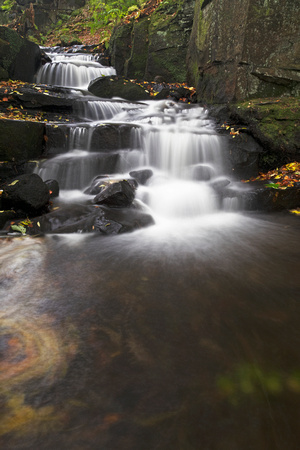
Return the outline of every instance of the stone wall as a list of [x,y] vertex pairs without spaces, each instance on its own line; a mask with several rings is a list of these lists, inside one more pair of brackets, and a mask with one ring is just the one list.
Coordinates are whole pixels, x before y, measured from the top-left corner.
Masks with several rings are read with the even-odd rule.
[[221,102],[241,100],[248,98],[275,96],[286,94],[298,95],[300,83],[300,40],[299,35],[300,23],[299,6],[297,1],[293,0],[196,0],[194,22],[189,47],[187,63],[188,71],[188,82],[197,87],[198,99],[213,102]]

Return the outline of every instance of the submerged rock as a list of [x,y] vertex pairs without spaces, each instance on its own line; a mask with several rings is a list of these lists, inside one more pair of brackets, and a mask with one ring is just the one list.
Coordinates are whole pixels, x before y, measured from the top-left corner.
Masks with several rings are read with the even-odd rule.
[[128,174],[132,177],[140,184],[145,185],[149,178],[150,179],[153,175],[153,171],[150,169],[141,169],[143,170],[138,170],[132,171]]

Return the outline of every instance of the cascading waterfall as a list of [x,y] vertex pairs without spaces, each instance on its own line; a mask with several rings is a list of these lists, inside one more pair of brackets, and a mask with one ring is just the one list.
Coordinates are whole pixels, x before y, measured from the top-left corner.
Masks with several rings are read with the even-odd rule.
[[[175,103],[169,100],[130,103],[126,101],[100,99],[90,95],[79,97],[75,107],[76,113],[85,122],[69,127],[68,153],[56,157],[44,163],[38,172],[44,178],[52,178],[57,179],[62,189],[68,191],[74,189],[83,191],[95,176],[110,173],[111,177],[120,178],[128,177],[130,171],[142,168],[152,168],[154,175],[147,185],[138,189],[136,196],[150,208],[157,222],[162,218],[187,218],[219,211],[219,205],[214,191],[211,186],[212,181],[221,176],[223,172],[221,142],[214,129],[214,125],[208,118],[205,110],[202,107]],[[50,64],[38,73],[38,82],[69,86],[77,85],[71,79],[82,79],[80,74],[83,66],[88,71],[91,63],[83,60],[80,55],[62,55],[58,54]],[[121,131],[117,131],[115,148],[108,154],[101,148],[91,149],[91,144],[98,127],[110,125],[121,129],[122,125],[131,127],[130,138],[125,149],[121,137]],[[68,71],[73,72],[72,78],[65,77]],[[112,73],[113,68],[105,68]],[[80,86],[85,84],[80,80]],[[94,76],[90,71],[89,76]]]
[[115,75],[116,73],[115,68],[104,66],[88,57],[91,55],[80,54],[64,56],[60,54],[51,53],[50,56],[52,60],[41,67],[36,76],[36,82],[51,85],[64,86],[84,89],[88,87],[90,81],[99,77],[104,76]]

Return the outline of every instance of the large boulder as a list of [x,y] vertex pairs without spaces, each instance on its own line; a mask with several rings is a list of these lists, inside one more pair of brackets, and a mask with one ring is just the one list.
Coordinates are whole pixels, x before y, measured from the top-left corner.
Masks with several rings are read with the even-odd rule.
[[49,201],[50,197],[48,186],[43,181],[37,174],[24,174],[6,183],[2,187],[1,201],[4,209],[12,209],[16,210],[19,209],[29,214],[34,214],[44,208]]
[[298,94],[300,89],[299,58],[300,46],[299,37],[300,19],[298,3],[293,0],[269,0],[265,1],[257,0],[244,0],[241,7],[241,0],[196,0],[195,14],[188,54],[188,82],[197,88],[198,99],[210,102],[224,102],[259,97],[279,96],[283,94]]
[[16,32],[6,27],[0,26],[0,80],[13,79],[28,82],[33,82],[34,76],[41,64],[42,58],[42,54],[38,45],[28,40],[23,38]]

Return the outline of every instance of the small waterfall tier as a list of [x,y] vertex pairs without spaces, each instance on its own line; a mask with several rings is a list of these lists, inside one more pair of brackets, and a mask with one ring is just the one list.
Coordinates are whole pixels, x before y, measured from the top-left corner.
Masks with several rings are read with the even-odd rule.
[[117,75],[114,68],[101,65],[92,55],[84,54],[57,54],[49,53],[48,55],[52,60],[41,67],[36,76],[36,82],[40,84],[44,84],[77,88],[82,89],[86,89],[92,80],[103,76]]

